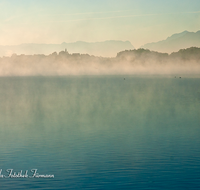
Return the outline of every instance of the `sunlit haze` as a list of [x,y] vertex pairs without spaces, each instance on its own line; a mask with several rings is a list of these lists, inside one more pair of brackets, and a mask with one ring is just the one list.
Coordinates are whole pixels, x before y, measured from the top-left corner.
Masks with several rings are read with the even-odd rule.
[[154,42],[165,39],[172,34],[181,32],[186,30],[195,32],[200,29],[200,0],[170,0],[166,1],[162,0],[97,0],[31,0],[0,0],[0,45],[15,45],[23,43],[34,43],[59,44],[63,42],[74,42],[78,41],[95,42],[110,40],[115,40],[130,41],[135,48],[138,48],[147,43]]

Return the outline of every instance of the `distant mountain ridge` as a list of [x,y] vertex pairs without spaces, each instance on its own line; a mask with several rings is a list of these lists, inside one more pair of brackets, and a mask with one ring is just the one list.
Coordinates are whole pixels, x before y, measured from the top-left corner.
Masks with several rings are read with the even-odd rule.
[[154,51],[166,53],[170,53],[178,51],[181,49],[184,49],[192,47],[200,47],[200,31],[194,32],[193,32],[183,31],[185,32],[174,34],[165,40],[157,42],[145,44],[146,45],[141,46],[141,48],[148,49],[152,51]]
[[87,42],[79,41],[72,43],[68,43],[64,42],[61,44],[31,44],[33,43],[28,44],[24,44],[12,46],[0,46],[0,56],[9,56],[13,54],[26,54],[26,55],[43,54],[48,55],[54,52],[59,52],[65,49],[70,53],[75,53],[88,54],[98,56],[110,57],[114,57],[116,56],[118,52],[126,50],[134,49],[133,45],[128,41],[122,41],[108,40],[110,41],[99,42],[95,42],[91,43]]

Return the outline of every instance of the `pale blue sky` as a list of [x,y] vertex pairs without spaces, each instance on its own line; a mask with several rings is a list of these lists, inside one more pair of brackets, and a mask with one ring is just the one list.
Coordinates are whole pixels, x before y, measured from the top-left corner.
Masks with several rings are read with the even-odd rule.
[[0,45],[11,45],[23,43],[56,43],[82,41],[94,42],[94,41],[117,40],[130,41],[137,48],[146,43],[156,41],[162,40],[175,33],[178,33],[186,30],[195,32],[200,29],[200,0],[0,0]]

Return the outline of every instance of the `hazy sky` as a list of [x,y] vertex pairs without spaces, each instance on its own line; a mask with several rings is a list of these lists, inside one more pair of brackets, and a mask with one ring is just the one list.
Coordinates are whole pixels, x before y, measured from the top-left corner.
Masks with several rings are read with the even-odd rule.
[[175,33],[178,33],[186,30],[195,32],[200,29],[200,0],[0,0],[0,45],[12,45],[24,43],[56,43],[82,41],[92,42],[110,40],[128,40],[137,48],[146,43],[162,40]]

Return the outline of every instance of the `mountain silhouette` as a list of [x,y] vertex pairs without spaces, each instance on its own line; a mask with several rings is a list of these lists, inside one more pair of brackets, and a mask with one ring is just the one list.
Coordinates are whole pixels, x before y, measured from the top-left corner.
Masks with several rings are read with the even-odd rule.
[[157,42],[145,44],[146,45],[141,46],[141,48],[148,49],[152,51],[156,51],[166,53],[170,53],[175,52],[181,49],[184,49],[192,47],[200,47],[200,31],[194,32],[193,32],[183,31],[185,32],[174,34],[165,40]]

